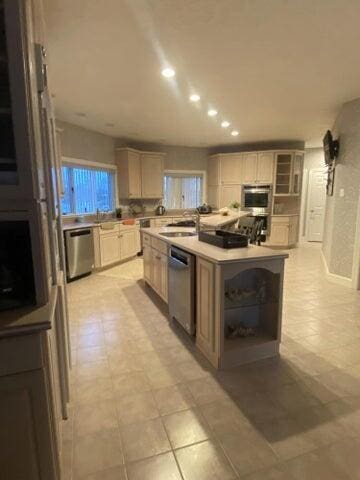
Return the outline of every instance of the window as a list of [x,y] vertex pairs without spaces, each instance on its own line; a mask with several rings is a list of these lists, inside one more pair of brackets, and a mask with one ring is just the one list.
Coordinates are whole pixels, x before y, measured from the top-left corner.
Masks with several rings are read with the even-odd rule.
[[105,169],[85,168],[78,166],[71,166],[67,165],[62,167],[64,191],[64,195],[62,199],[62,214],[74,214],[95,213],[98,209],[102,211],[109,211],[113,210],[115,206],[114,196],[114,172]]
[[164,177],[164,206],[168,209],[182,209],[195,208],[203,203],[203,174],[199,173],[185,173],[167,172]]

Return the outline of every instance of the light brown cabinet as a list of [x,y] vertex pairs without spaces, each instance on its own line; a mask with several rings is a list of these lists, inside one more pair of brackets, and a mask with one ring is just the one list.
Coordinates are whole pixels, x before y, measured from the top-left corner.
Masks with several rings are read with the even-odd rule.
[[273,172],[274,156],[273,152],[257,152],[251,153],[244,154],[243,159],[243,176],[242,176],[244,184],[261,183],[267,183],[271,184],[273,181]]
[[284,196],[299,195],[301,190],[302,181],[303,159],[303,152],[294,152],[290,151],[288,152],[277,152],[275,156],[275,166],[276,170],[275,175],[275,189],[274,193],[279,196],[283,195]]
[[143,152],[128,148],[118,148],[116,154],[118,185],[118,194],[120,199],[155,198],[162,198],[163,194],[164,160],[164,154],[153,152]]
[[228,207],[235,201],[239,203],[241,202],[241,185],[223,185],[219,187],[220,194],[219,195],[219,208]]
[[143,232],[143,249],[144,271],[144,279],[167,304],[168,299],[168,255],[167,251],[168,247],[166,243]]
[[197,256],[196,275],[196,317],[197,321],[196,342],[199,348],[211,359],[217,357],[217,346],[215,340],[216,335],[215,328],[215,303],[214,299],[215,289],[215,279],[214,264],[211,263]]
[[235,184],[241,184],[242,182],[243,159],[241,154],[227,154],[225,155],[219,155],[220,169],[220,184],[228,184],[226,185]]
[[271,221],[271,231],[270,235],[269,244],[273,246],[290,247],[296,245],[298,237],[298,229],[299,215],[292,215],[290,216],[272,216]]
[[138,231],[134,229],[130,230],[120,231],[120,259],[123,260],[132,256],[136,255],[137,251],[137,243]]
[[109,266],[118,262],[134,256],[140,251],[140,234],[138,226],[127,226],[115,224],[112,230],[103,230],[99,228],[94,231],[95,266],[96,268]]
[[100,249],[101,267],[103,267],[119,262],[121,258],[120,249],[119,232],[117,228],[116,230],[109,233],[103,234],[100,237]]
[[219,164],[219,157],[220,156],[216,155],[208,158],[207,173],[207,181],[209,186],[214,186],[219,185],[220,181]]

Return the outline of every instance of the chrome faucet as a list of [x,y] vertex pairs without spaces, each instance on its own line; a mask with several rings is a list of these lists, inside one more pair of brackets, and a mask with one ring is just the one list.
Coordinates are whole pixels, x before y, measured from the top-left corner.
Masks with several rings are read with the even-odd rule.
[[195,225],[196,233],[199,233],[200,231],[200,214],[196,209],[195,213],[194,211],[187,210],[183,213],[183,217],[190,217],[195,221]]

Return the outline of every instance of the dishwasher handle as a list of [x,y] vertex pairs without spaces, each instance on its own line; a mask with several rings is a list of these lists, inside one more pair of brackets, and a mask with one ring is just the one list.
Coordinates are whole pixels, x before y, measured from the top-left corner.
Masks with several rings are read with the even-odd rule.
[[174,269],[180,270],[189,269],[190,267],[190,265],[181,261],[178,259],[172,256],[170,256],[168,262],[169,268]]

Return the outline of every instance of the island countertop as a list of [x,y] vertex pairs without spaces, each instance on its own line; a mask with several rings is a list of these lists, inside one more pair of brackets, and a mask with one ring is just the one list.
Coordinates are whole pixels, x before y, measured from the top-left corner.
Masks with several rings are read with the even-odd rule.
[[[262,246],[249,245],[248,247],[227,249],[220,248],[198,240],[198,236],[178,237],[167,237],[160,234],[162,233],[179,231],[179,227],[164,227],[162,228],[143,228],[141,232],[157,238],[169,244],[180,248],[188,252],[206,259],[214,263],[218,263],[222,264],[227,263],[250,262],[256,260],[268,260],[272,259],[289,258],[286,252],[275,250]],[[183,228],[182,226],[181,231],[195,232],[193,228]]]

